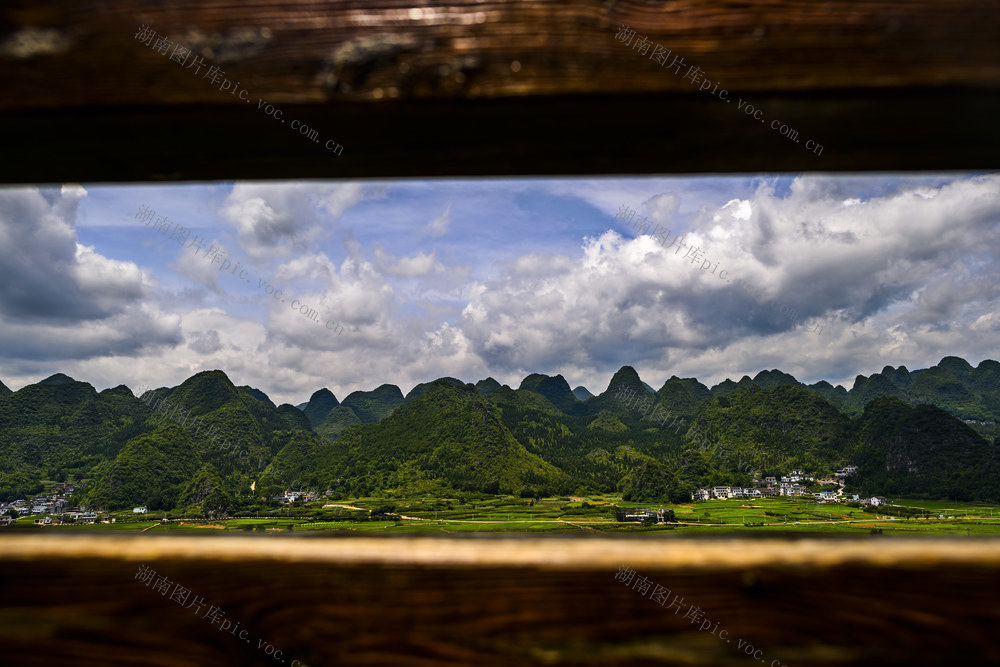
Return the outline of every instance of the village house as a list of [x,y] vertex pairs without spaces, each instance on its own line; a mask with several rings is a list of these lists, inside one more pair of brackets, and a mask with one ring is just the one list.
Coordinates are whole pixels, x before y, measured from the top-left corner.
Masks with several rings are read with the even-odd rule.
[[788,482],[782,482],[780,488],[780,494],[783,496],[790,496],[807,494],[806,487],[802,485]]
[[862,504],[869,506],[882,506],[887,504],[887,501],[885,497],[876,496],[871,498],[861,499]]
[[13,522],[13,518],[9,515],[0,515],[0,526],[10,526]]
[[136,514],[144,514],[148,511],[146,506],[140,506],[138,507],[134,507],[132,511]]
[[777,480],[775,476],[768,476],[764,478],[765,482],[768,487],[773,487],[777,485]]
[[648,519],[652,519],[661,523],[664,519],[665,510],[662,508],[655,510],[644,508],[619,508],[615,510],[617,522],[640,522]]
[[728,499],[730,496],[730,487],[726,486],[715,486],[712,490],[713,497],[719,499]]
[[710,490],[704,488],[700,488],[695,491],[692,498],[696,501],[706,501],[711,498],[711,494]]

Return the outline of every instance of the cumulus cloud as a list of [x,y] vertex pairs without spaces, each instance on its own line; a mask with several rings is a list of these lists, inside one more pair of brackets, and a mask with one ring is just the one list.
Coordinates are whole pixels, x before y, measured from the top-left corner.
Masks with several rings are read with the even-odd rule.
[[666,193],[652,197],[644,203],[649,215],[649,219],[656,223],[667,225],[671,223],[674,216],[677,212],[680,204],[680,200],[679,196],[673,193]]
[[[223,368],[240,384],[258,385],[278,401],[301,402],[322,385],[340,395],[394,381],[406,392],[414,384],[448,374],[473,381],[489,375],[514,386],[529,372],[557,373],[598,393],[622,364],[634,365],[655,388],[673,374],[714,382],[767,368],[780,368],[805,380],[847,381],[888,364],[920,368],[951,354],[977,358],[993,356],[1000,319],[1000,284],[994,279],[1000,247],[1000,176],[850,177],[814,175],[763,179],[639,179],[626,185],[562,179],[537,185],[481,185],[473,195],[483,202],[512,197],[532,216],[554,220],[534,239],[496,224],[488,240],[470,245],[468,221],[451,219],[451,193],[438,184],[398,185],[375,191],[356,184],[236,184],[218,211],[236,236],[217,233],[234,259],[250,264],[254,280],[249,287],[187,249],[166,263],[196,285],[159,273],[159,265],[112,260],[77,240],[74,220],[85,192],[81,188],[0,190],[0,345],[5,355],[5,381],[39,368],[33,359],[66,359],[56,370],[82,369],[113,384],[134,376],[155,386],[178,383],[203,368]],[[683,247],[664,248],[651,236],[626,237],[612,216],[624,200],[682,236]],[[339,247],[321,243],[349,212],[360,226],[339,230]],[[257,288],[257,276],[283,291],[279,299]],[[312,244],[308,251],[290,252],[303,239]],[[325,326],[329,321],[344,328],[339,336]],[[149,263],[163,251],[151,245]],[[754,292],[736,285],[745,279]]]
[[295,183],[281,182],[277,183],[236,183],[220,208],[219,213],[233,228],[243,250],[253,259],[263,259],[279,254],[287,257],[295,246],[300,248],[325,236],[336,224],[345,212],[365,197],[365,187],[357,183],[333,184]]
[[394,258],[380,249],[376,249],[376,256],[379,268],[386,275],[411,278],[424,276],[434,273],[439,273],[445,270],[444,266],[436,257],[436,253],[421,252],[412,257]]
[[111,259],[78,242],[75,224],[79,204],[88,195],[81,186],[65,186],[61,190],[30,188],[0,188],[0,322],[0,347],[3,357],[26,369],[38,360],[67,359],[106,354],[134,355],[148,345],[177,339],[176,323],[147,302],[148,292],[143,273],[134,262]]
[[[786,194],[777,194],[772,184],[762,184],[747,198],[730,200],[697,222],[681,252],[664,250],[647,235],[627,241],[611,231],[586,243],[580,259],[529,255],[512,261],[508,272],[473,289],[462,325],[477,351],[491,364],[513,368],[576,367],[584,374],[629,363],[659,369],[664,376],[683,372],[707,379],[712,372],[703,365],[707,355],[759,336],[761,354],[770,349],[775,365],[794,372],[787,351],[799,350],[798,372],[822,375],[820,364],[838,363],[839,354],[849,359],[856,373],[858,359],[873,345],[902,352],[914,351],[913,340],[932,346],[940,356],[953,353],[969,326],[987,327],[983,314],[996,311],[1000,288],[994,278],[1000,246],[1000,179],[996,175],[961,179],[932,187],[886,188],[883,194],[843,205],[853,190],[829,183],[832,177],[808,176],[795,179]],[[760,290],[758,299],[734,285],[742,277]],[[824,324],[821,334],[805,332],[804,321]],[[704,248],[705,239],[727,239],[728,243]],[[795,321],[782,314],[783,309],[797,312]]]

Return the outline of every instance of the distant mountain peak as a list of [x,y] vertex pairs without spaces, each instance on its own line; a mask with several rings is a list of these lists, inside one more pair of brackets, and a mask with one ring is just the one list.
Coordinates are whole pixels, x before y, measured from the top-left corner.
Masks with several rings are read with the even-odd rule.
[[476,383],[476,389],[484,396],[488,396],[503,386],[498,381],[491,377],[488,377]]
[[339,403],[334,394],[327,388],[323,388],[313,393],[303,412],[308,419],[310,423],[314,428],[322,422],[333,408],[338,406]]
[[573,394],[568,383],[562,375],[549,376],[542,374],[533,373],[523,379],[518,389],[533,392],[544,397],[558,409],[568,414],[572,413],[579,407],[579,399]]
[[799,386],[799,381],[793,376],[776,369],[770,370],[762,370],[754,377],[752,381],[759,386],[767,388],[773,388],[786,385]]
[[627,388],[640,389],[647,390],[638,373],[633,367],[627,365],[621,367],[613,376],[608,386],[607,392],[617,392],[618,388],[623,386]]
[[248,385],[245,385],[237,388],[245,391],[252,396],[257,399],[272,407],[277,407],[265,392]]
[[56,373],[37,383],[43,385],[59,385],[72,383],[76,382],[76,380],[62,373]]
[[354,391],[341,402],[341,406],[349,407],[364,423],[376,423],[390,414],[405,401],[404,397],[398,386],[390,384],[384,384],[371,391]]
[[437,383],[443,383],[458,388],[464,388],[465,384],[461,380],[451,377],[442,377],[427,383],[421,383],[415,386],[404,398],[404,402],[409,402],[421,396],[433,385]]

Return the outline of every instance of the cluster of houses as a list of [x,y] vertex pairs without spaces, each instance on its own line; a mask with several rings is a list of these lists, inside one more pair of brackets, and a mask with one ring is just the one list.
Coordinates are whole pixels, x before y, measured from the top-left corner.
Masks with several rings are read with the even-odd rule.
[[[17,517],[35,516],[34,523],[40,525],[58,525],[64,523],[91,524],[100,522],[116,523],[116,518],[105,513],[100,514],[87,508],[68,506],[68,500],[76,488],[72,485],[61,484],[54,487],[50,494],[42,494],[29,499],[20,499],[7,503],[0,502],[0,527],[11,526],[17,521],[8,511],[15,510]],[[296,500],[311,502],[319,499],[319,494],[311,491],[297,491],[287,490],[273,498],[283,504],[290,504]],[[148,506],[137,506],[132,509],[132,513],[138,515],[148,514]]]
[[76,487],[70,484],[57,484],[49,494],[40,494],[29,499],[18,499],[8,503],[0,503],[0,526],[8,526],[14,523],[14,519],[8,512],[13,509],[20,516],[38,516],[34,523],[47,525],[72,517],[74,521],[82,523],[94,523],[97,519],[96,513],[79,507],[68,506],[69,499]]
[[319,494],[311,491],[298,491],[287,490],[277,495],[272,498],[282,504],[290,504],[296,500],[300,500],[304,503],[319,500]]
[[756,477],[752,481],[755,487],[741,487],[719,486],[697,489],[692,496],[695,501],[706,501],[711,499],[758,498],[784,496],[804,496],[814,498],[817,502],[857,501],[870,506],[886,505],[886,498],[879,496],[862,499],[856,494],[843,494],[843,479],[857,471],[857,466],[849,465],[836,472],[833,480],[820,480],[821,483],[840,483],[841,489],[837,491],[809,492],[803,483],[816,481],[814,476],[808,475],[801,469],[794,470],[788,476],[767,476],[762,479]]
[[[18,517],[35,516],[34,523],[40,525],[58,525],[62,523],[93,524],[99,521],[115,522],[115,518],[98,513],[88,508],[68,505],[69,499],[76,487],[71,484],[59,484],[54,487],[49,494],[41,494],[29,499],[20,499],[7,503],[0,503],[0,527],[13,525],[16,521],[8,511],[15,510]],[[146,506],[139,506],[132,509],[134,514],[145,514],[148,510]]]

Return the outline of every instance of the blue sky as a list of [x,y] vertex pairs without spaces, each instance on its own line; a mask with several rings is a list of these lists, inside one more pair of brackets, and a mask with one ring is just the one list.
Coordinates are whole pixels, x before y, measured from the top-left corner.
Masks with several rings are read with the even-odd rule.
[[[236,384],[257,386],[278,402],[301,403],[322,386],[343,398],[352,391],[392,382],[406,393],[414,384],[447,375],[473,382],[489,376],[515,387],[528,372],[562,373],[570,383],[601,392],[619,366],[630,364],[656,389],[673,374],[709,383],[777,367],[807,382],[823,379],[846,385],[887,365],[924,368],[951,354],[971,362],[996,357],[1000,318],[997,254],[1000,243],[1000,176],[987,174],[795,175],[537,179],[255,182],[165,185],[76,185],[0,188],[0,378],[12,390],[61,371],[100,388],[175,385],[202,369],[222,368]],[[680,254],[614,218],[624,204],[686,242]],[[145,206],[202,239],[203,251],[188,250],[134,217]],[[247,274],[222,273],[205,255],[218,247]],[[318,323],[289,307],[293,298],[317,311]],[[759,298],[737,288],[731,279],[743,278],[759,290]],[[278,299],[265,293],[260,281],[283,291]],[[695,246],[701,254],[695,264],[683,255]],[[699,269],[705,257],[719,273]],[[795,311],[794,320],[768,306]]]

